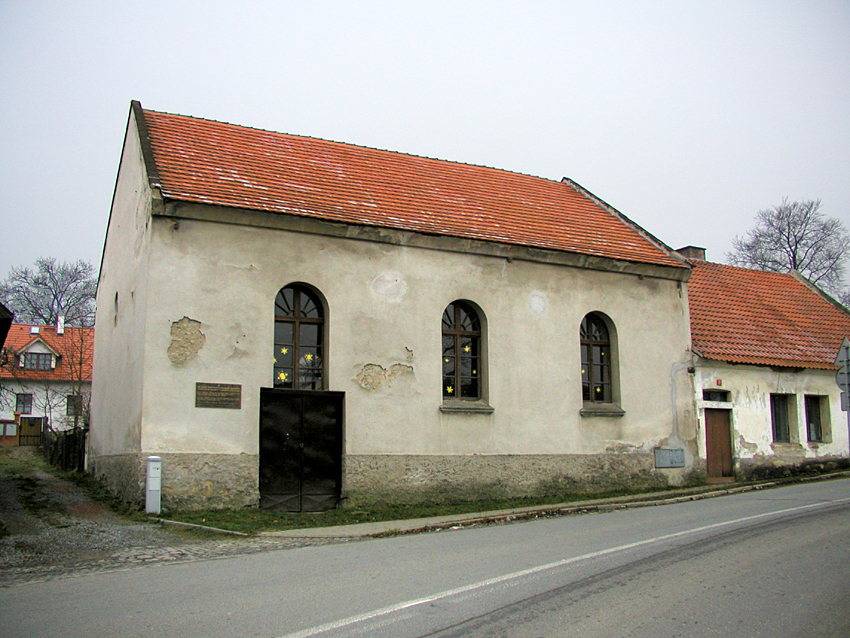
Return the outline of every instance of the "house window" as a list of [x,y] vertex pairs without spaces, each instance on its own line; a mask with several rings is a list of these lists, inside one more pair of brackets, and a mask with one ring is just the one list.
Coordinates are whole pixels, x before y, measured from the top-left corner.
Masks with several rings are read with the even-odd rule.
[[22,355],[24,364],[22,368],[29,370],[51,370],[53,355],[49,353],[26,353]]
[[82,397],[79,395],[68,395],[66,402],[66,416],[73,416],[77,417],[82,415]]
[[482,337],[481,322],[475,309],[468,302],[456,301],[447,305],[442,317],[442,372],[443,398],[448,399],[480,399],[482,386],[482,356],[481,345]]
[[20,393],[16,395],[16,406],[15,411],[24,414],[32,414],[32,404],[33,394],[26,394]]
[[828,424],[828,416],[826,413],[827,397],[814,395],[806,395],[804,399],[807,429],[807,438],[809,442],[824,442],[826,437]]
[[613,401],[612,376],[612,350],[608,327],[606,323],[601,316],[595,313],[590,313],[582,320],[580,328],[581,360],[581,369],[583,400],[598,403],[609,403]]
[[293,285],[280,289],[275,302],[274,364],[274,386],[279,388],[309,390],[321,390],[324,386],[324,315],[323,304],[316,294],[305,286]]
[[771,394],[770,397],[773,438],[774,442],[790,442],[789,396],[794,395],[778,394]]

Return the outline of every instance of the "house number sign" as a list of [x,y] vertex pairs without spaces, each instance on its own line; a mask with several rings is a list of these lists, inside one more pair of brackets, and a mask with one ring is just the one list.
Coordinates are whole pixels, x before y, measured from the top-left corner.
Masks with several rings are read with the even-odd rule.
[[195,408],[210,408],[241,409],[241,385],[233,384],[196,383],[196,393]]

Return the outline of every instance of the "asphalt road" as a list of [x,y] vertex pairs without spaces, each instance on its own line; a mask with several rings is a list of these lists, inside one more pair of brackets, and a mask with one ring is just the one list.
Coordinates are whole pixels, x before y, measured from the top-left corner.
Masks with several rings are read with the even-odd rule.
[[850,479],[813,483],[665,506],[282,551],[179,564],[157,564],[120,571],[16,585],[0,590],[0,636],[121,636],[333,638],[360,636],[401,638],[419,636],[525,637],[574,636],[692,637],[713,636],[850,636],[850,539]]

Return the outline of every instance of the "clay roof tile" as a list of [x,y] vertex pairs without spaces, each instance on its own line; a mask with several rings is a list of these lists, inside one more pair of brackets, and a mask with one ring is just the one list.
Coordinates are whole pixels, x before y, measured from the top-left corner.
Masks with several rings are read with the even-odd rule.
[[146,110],[134,102],[143,140],[155,166],[148,167],[164,198],[323,219],[327,221],[376,226],[547,249],[687,269],[663,244],[570,181],[560,182],[487,167],[452,162],[300,136],[272,132],[201,119]]
[[692,343],[695,351],[704,358],[744,364],[831,369],[839,346],[845,336],[850,336],[850,314],[802,279],[792,274],[758,271],[692,259],[693,270],[688,283]]

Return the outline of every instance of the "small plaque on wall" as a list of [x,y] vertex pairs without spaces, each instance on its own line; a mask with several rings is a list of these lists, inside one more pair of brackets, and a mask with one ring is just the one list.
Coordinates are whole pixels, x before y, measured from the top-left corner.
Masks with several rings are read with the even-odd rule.
[[241,409],[241,385],[233,384],[196,383],[196,395],[195,408],[210,408]]
[[655,468],[681,468],[685,466],[685,456],[684,449],[655,449]]

